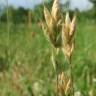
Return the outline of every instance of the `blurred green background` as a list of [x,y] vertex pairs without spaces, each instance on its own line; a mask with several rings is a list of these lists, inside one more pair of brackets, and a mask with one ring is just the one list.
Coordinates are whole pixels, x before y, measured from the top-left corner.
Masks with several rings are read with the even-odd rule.
[[[2,3],[0,6],[0,96],[56,96],[56,76],[51,60],[50,60],[52,52],[52,49],[50,44],[46,39],[43,33],[41,26],[41,21],[44,21],[43,8],[43,4],[35,5],[34,9],[21,7],[15,8],[13,7],[15,6],[7,6],[9,2],[5,1],[3,1],[7,3],[2,7]],[[73,69],[74,77],[74,81],[75,93],[78,94],[82,94],[79,96],[96,96],[96,1],[94,0],[90,0],[94,6],[89,10],[84,11],[80,11],[77,7],[75,10],[70,10],[70,15],[71,17],[75,11],[77,15],[77,25],[75,37],[76,37],[75,43],[76,41],[75,51],[74,51],[72,64],[74,65],[74,71]],[[66,6],[69,5],[70,7],[70,1],[63,4],[61,4],[62,10],[64,16],[65,18]],[[49,2],[45,2],[45,4],[50,10],[52,5],[53,1],[49,0]],[[61,54],[61,63],[66,65],[65,60],[63,54]],[[78,96],[80,95],[75,95]]]

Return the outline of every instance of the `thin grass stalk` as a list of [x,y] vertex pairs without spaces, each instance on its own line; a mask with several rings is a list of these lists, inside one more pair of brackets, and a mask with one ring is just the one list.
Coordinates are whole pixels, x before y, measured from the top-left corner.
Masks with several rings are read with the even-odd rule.
[[[29,8],[28,11],[27,18],[28,30],[30,30],[31,26],[31,10]],[[30,1],[32,0],[25,0],[27,5],[29,5],[30,7],[31,2]]]
[[[58,54],[58,49],[54,48],[53,47],[52,54],[53,58],[52,56],[53,60],[53,65],[56,75],[56,85],[57,89],[56,87],[57,92],[56,96],[58,96],[58,81],[59,83],[58,78],[58,65],[57,58],[56,58]],[[55,50],[55,55],[54,53]]]
[[31,25],[31,10],[29,8],[28,15],[28,25],[30,31]]
[[9,46],[9,29],[10,31],[9,24],[9,13],[8,4],[8,0],[6,0],[7,6],[7,27],[8,37],[7,40],[8,38],[7,43]]
[[58,63],[57,65],[56,74],[57,82],[57,86],[56,84],[57,88],[57,96],[58,96],[58,81],[59,83],[58,76]]
[[9,0],[6,0],[7,8],[6,12],[7,10],[7,47],[8,49],[6,55],[7,53],[8,63],[8,67],[9,69],[10,56],[9,57],[10,53],[10,50],[9,47],[10,49],[9,45],[10,47],[9,42],[10,37],[9,36],[10,32],[10,28],[9,17],[9,10],[8,6],[9,8],[8,1]]
[[[31,19],[32,14],[31,13],[31,9],[29,9],[28,12],[28,26],[30,31],[31,27],[31,21],[32,17]],[[31,6],[31,0],[27,0],[28,4],[27,5]]]
[[74,81],[73,72],[72,59],[70,57],[69,62],[70,71],[71,83],[71,87],[72,89],[71,88],[72,94],[72,96],[74,96]]

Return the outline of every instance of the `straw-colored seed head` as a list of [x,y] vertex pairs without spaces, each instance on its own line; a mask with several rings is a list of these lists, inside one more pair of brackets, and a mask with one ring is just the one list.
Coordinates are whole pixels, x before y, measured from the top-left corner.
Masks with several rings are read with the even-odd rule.
[[[60,10],[59,5],[59,0],[54,0],[53,7],[52,8],[51,15],[48,9],[44,6],[44,14],[46,22],[46,24],[48,28],[46,29],[50,32],[47,32],[47,34],[49,38],[49,39],[54,47],[58,48],[61,47],[61,28],[62,30],[61,25],[61,17],[59,15],[60,11],[58,10]],[[44,32],[44,29],[43,30]]]
[[44,6],[44,14],[46,22],[46,23],[49,27],[52,22],[52,17],[48,9]]
[[65,55],[65,58],[66,56],[69,60],[70,59],[74,48],[74,34],[75,30],[76,26],[75,28],[76,24],[76,17],[77,16],[73,17],[72,21],[70,21],[69,13],[66,13],[65,23],[63,24],[62,29],[62,46],[63,48],[62,49]]
[[71,20],[70,22],[69,12],[67,12],[66,15],[65,22],[66,26],[70,26],[70,24]]
[[[76,16],[75,15],[73,19],[71,22],[69,15],[69,14],[67,11],[65,21],[63,25],[62,22],[62,16],[59,14],[61,14],[60,11],[60,7],[59,0],[54,0],[54,3],[53,4],[51,14],[48,9],[44,6],[44,14],[46,22],[46,26],[47,24],[46,29],[47,31],[46,32],[49,39],[54,47],[59,48],[61,47],[61,42],[63,46],[62,45],[63,49],[62,47],[64,53],[67,57],[71,57],[72,52],[74,47],[73,48],[74,43],[73,45],[74,38],[72,37],[74,37],[75,27],[76,23],[75,25],[76,20]],[[62,39],[61,40],[61,35],[62,35]],[[62,31],[62,34],[61,33]]]
[[64,73],[63,71],[60,75],[59,73],[58,80],[58,88],[59,92],[61,92],[62,94],[62,92],[66,95],[68,95],[70,93],[71,89],[71,81]]
[[70,25],[70,35],[72,36],[74,34],[76,27],[76,16],[75,14]]
[[52,8],[52,12],[51,13],[55,21],[58,21],[60,18],[60,3],[59,5],[60,0],[54,0],[54,2]]

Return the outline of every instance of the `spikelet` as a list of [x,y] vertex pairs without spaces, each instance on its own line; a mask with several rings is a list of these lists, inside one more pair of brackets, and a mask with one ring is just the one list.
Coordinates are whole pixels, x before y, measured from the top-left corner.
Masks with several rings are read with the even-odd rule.
[[60,3],[59,5],[60,0],[54,0],[54,2],[52,8],[52,12],[51,13],[55,21],[56,21],[57,23],[60,18]]
[[65,22],[62,27],[62,46],[63,48],[62,49],[64,53],[66,58],[70,59],[71,58],[74,47],[74,34],[75,30],[76,26],[75,28],[76,24],[76,17],[77,16],[73,17],[72,21],[70,21],[69,13],[66,13],[66,17]]
[[[47,32],[47,34],[49,38],[49,39],[54,47],[56,48],[61,47],[61,28],[62,30],[61,25],[61,19],[59,15],[60,11],[58,10],[60,10],[59,5],[59,0],[54,0],[54,2],[52,8],[51,15],[48,9],[44,6],[44,14],[46,22],[46,24],[48,28],[45,28],[50,32]],[[44,29],[43,30],[44,32]]]
[[44,14],[47,26],[50,27],[50,26],[52,22],[52,17],[48,9],[44,6]]
[[59,92],[65,94],[63,95],[68,95],[70,93],[71,89],[71,81],[64,73],[63,71],[62,73],[58,75],[58,88]]
[[66,14],[65,22],[66,26],[68,26],[69,28],[71,21],[70,20],[69,13],[68,11]]
[[70,36],[73,36],[76,28],[76,16],[75,14],[70,25]]

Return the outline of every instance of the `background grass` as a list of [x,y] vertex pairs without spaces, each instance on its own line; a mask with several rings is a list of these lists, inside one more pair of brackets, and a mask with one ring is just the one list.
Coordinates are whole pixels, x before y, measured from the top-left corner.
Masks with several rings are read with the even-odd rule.
[[[9,34],[10,38],[8,42],[8,39],[7,24],[3,23],[0,23],[0,96],[55,96],[56,94],[56,78],[54,70],[50,59],[51,55],[51,46],[44,36],[42,30],[38,24],[32,24],[30,30],[27,25],[28,24],[14,24],[10,23],[10,30]],[[96,45],[96,23],[95,23],[90,20],[89,21],[83,22],[77,22],[77,28],[75,38],[76,36],[76,41],[75,39],[76,45],[75,52],[74,52],[72,64],[74,64],[74,68],[73,72],[74,72],[75,91],[78,92],[82,93],[82,96],[88,96],[88,92],[90,92],[91,88],[94,92],[94,96],[96,95]],[[63,54],[62,57],[61,63],[62,63],[65,67],[66,65]],[[92,78],[92,79],[89,78],[93,77]]]

